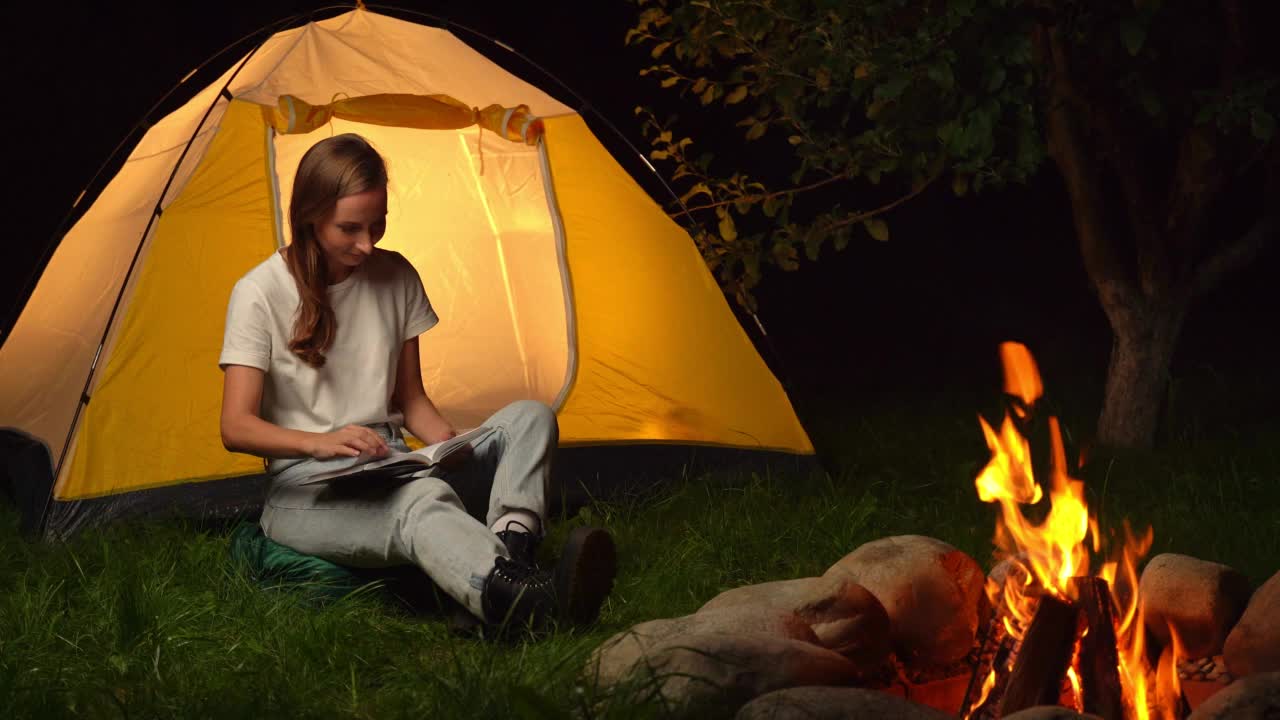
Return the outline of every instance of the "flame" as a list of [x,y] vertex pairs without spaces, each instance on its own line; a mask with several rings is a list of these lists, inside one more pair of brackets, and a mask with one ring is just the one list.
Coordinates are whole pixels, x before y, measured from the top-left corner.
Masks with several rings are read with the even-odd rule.
[[[1072,578],[1090,575],[1091,552],[1101,554],[1106,548],[1096,518],[1089,514],[1082,482],[1070,476],[1058,420],[1051,416],[1048,421],[1051,451],[1048,473],[1049,508],[1040,523],[1033,522],[1024,515],[1022,506],[1039,504],[1044,495],[1034,476],[1029,442],[1019,430],[1017,421],[1026,421],[1044,391],[1036,366],[1028,350],[1018,343],[1004,343],[999,347],[1005,375],[1005,392],[1019,401],[1005,417],[997,434],[983,418],[978,418],[992,458],[974,481],[980,499],[1001,505],[994,538],[997,556],[1014,564],[1002,582],[990,581],[985,590],[1009,634],[1020,641],[1042,594],[1050,594],[1069,602],[1078,600]],[[1179,695],[1176,666],[1181,650],[1176,641],[1168,650],[1168,670],[1162,663],[1155,673],[1157,688],[1149,688],[1143,619],[1138,594],[1137,562],[1150,550],[1153,536],[1150,527],[1135,537],[1126,520],[1124,543],[1114,551],[1096,574],[1106,580],[1111,593],[1120,676],[1125,702],[1136,720],[1175,718]],[[1081,680],[1074,666],[1068,674],[1075,700],[1082,705]],[[984,701],[995,681],[994,673],[981,695]]]
[[1072,703],[1071,709],[1075,710],[1078,712],[1083,710],[1083,696],[1081,684],[1078,674],[1075,667],[1068,667],[1067,676],[1070,682],[1072,693],[1071,697]]

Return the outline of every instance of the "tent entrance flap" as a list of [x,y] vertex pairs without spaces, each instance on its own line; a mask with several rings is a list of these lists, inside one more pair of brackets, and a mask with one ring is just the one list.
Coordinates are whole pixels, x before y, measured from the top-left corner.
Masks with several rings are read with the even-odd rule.
[[472,427],[513,399],[528,398],[552,404],[564,387],[569,359],[569,331],[557,240],[544,185],[545,180],[537,148],[503,139],[477,128],[430,130],[359,123],[335,117],[315,132],[275,136],[275,161],[287,241],[291,237],[288,221],[293,176],[303,153],[319,139],[350,131],[365,137],[386,158],[389,178],[387,232],[378,246],[401,253],[416,267],[441,322],[424,336],[420,348],[424,383],[434,402],[456,427]]

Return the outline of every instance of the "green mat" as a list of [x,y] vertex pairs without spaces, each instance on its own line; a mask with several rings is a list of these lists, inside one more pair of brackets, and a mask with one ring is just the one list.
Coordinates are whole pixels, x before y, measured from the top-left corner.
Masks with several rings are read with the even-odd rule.
[[254,581],[262,587],[296,589],[318,601],[333,601],[379,579],[364,571],[359,572],[318,557],[302,554],[265,536],[258,524],[245,522],[238,525],[231,534],[229,551],[232,559],[243,567]]
[[294,592],[311,605],[325,605],[359,590],[366,590],[378,597],[416,613],[465,612],[458,603],[441,591],[423,571],[412,565],[373,569],[346,567],[321,558],[301,553],[266,537],[257,522],[242,522],[234,528],[230,536],[229,551],[231,557],[257,585],[263,588]]

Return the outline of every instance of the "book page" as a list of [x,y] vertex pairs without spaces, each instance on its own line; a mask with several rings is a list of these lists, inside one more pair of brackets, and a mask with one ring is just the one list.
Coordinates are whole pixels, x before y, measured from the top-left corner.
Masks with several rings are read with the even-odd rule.
[[[415,466],[422,468],[434,466],[445,458],[488,433],[492,429],[482,426],[462,433],[448,440],[430,445],[409,453],[393,452],[389,457],[337,470],[313,474],[296,485],[309,485],[344,478],[390,474],[410,474]],[[377,471],[388,468],[387,473]]]

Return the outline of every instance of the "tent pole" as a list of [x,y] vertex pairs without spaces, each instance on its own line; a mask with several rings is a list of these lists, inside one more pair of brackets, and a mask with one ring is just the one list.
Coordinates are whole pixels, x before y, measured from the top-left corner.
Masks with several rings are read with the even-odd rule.
[[157,199],[155,208],[142,232],[129,266],[124,275],[88,373],[57,463],[53,471],[53,479],[37,525],[37,533],[43,537],[46,533],[56,485],[67,456],[81,413],[90,400],[89,390],[100,358],[133,272],[136,267],[148,235],[156,220],[163,212],[162,204],[194,141],[199,135],[212,111],[224,97],[230,101],[229,86],[266,41],[262,40],[247,54],[216,95],[185,145]]

